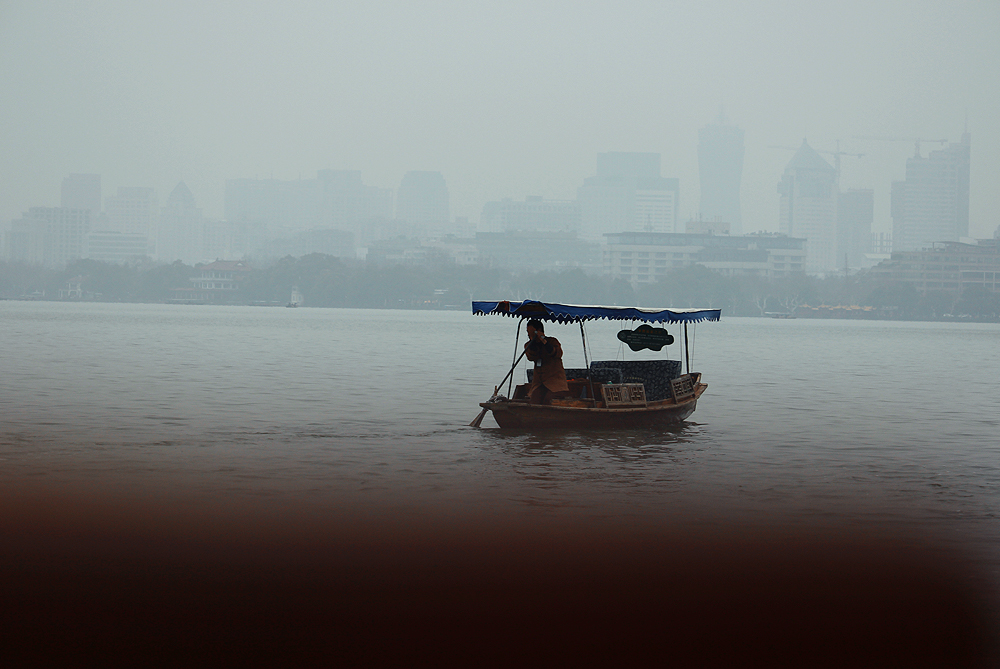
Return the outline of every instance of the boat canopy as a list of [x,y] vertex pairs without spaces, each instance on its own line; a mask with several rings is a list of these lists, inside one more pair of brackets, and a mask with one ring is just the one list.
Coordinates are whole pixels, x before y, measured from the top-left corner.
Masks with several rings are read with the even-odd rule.
[[530,300],[522,301],[472,301],[472,311],[474,315],[497,315],[524,318],[535,318],[539,320],[563,323],[571,323],[602,319],[632,321],[636,320],[653,323],[680,323],[710,321],[720,321],[721,309],[674,310],[668,309],[650,309],[631,307],[588,306],[547,303]]

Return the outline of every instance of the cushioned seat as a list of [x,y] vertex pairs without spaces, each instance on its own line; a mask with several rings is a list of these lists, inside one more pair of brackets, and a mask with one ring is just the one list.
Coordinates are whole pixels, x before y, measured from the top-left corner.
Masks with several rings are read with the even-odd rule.
[[670,360],[647,360],[645,361],[592,361],[591,366],[593,371],[614,369],[619,371],[621,375],[621,383],[644,383],[647,402],[672,398],[670,380],[677,378],[681,375],[682,366],[680,361]]

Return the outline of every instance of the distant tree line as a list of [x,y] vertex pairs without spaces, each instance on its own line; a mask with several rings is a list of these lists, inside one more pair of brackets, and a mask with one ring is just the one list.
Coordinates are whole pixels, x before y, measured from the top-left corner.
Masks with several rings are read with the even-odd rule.
[[[256,268],[231,301],[238,303],[287,303],[294,286],[304,295],[306,307],[402,308],[419,309],[467,308],[473,299],[533,299],[572,303],[684,308],[693,307],[722,308],[727,315],[760,316],[770,313],[802,313],[802,306],[863,306],[871,309],[850,312],[866,317],[929,320],[962,316],[993,321],[1000,313],[1000,296],[980,287],[969,287],[960,297],[945,291],[918,292],[912,285],[880,279],[864,274],[819,279],[801,273],[775,280],[747,277],[728,277],[697,264],[673,270],[657,282],[634,289],[628,281],[585,273],[579,269],[515,273],[507,270],[442,262],[436,266],[382,265],[312,253],[298,258],[287,257]],[[0,298],[57,299],[71,278],[80,277],[83,299],[129,302],[167,302],[173,289],[189,287],[199,268],[178,262],[166,266],[147,262],[123,265],[81,259],[58,271],[18,263],[0,262]]]

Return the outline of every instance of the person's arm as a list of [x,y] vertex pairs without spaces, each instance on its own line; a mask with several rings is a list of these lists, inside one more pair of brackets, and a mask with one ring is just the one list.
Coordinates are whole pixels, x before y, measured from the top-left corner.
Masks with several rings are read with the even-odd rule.
[[547,356],[551,358],[560,359],[563,357],[563,353],[560,342],[554,338],[547,338],[545,343],[543,344]]
[[562,351],[561,346],[557,339],[546,337],[542,335],[528,342],[525,346],[528,353],[527,356],[529,360],[548,359],[561,359],[562,355]]

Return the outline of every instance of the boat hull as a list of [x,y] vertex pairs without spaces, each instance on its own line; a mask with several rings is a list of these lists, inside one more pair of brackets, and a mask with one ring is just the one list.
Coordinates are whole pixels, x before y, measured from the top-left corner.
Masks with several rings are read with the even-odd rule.
[[491,411],[499,427],[507,429],[628,429],[664,427],[681,423],[695,411],[698,398],[706,388],[705,384],[700,384],[694,397],[682,403],[656,403],[646,407],[598,408],[545,405],[535,405],[517,401],[485,402],[479,405]]

